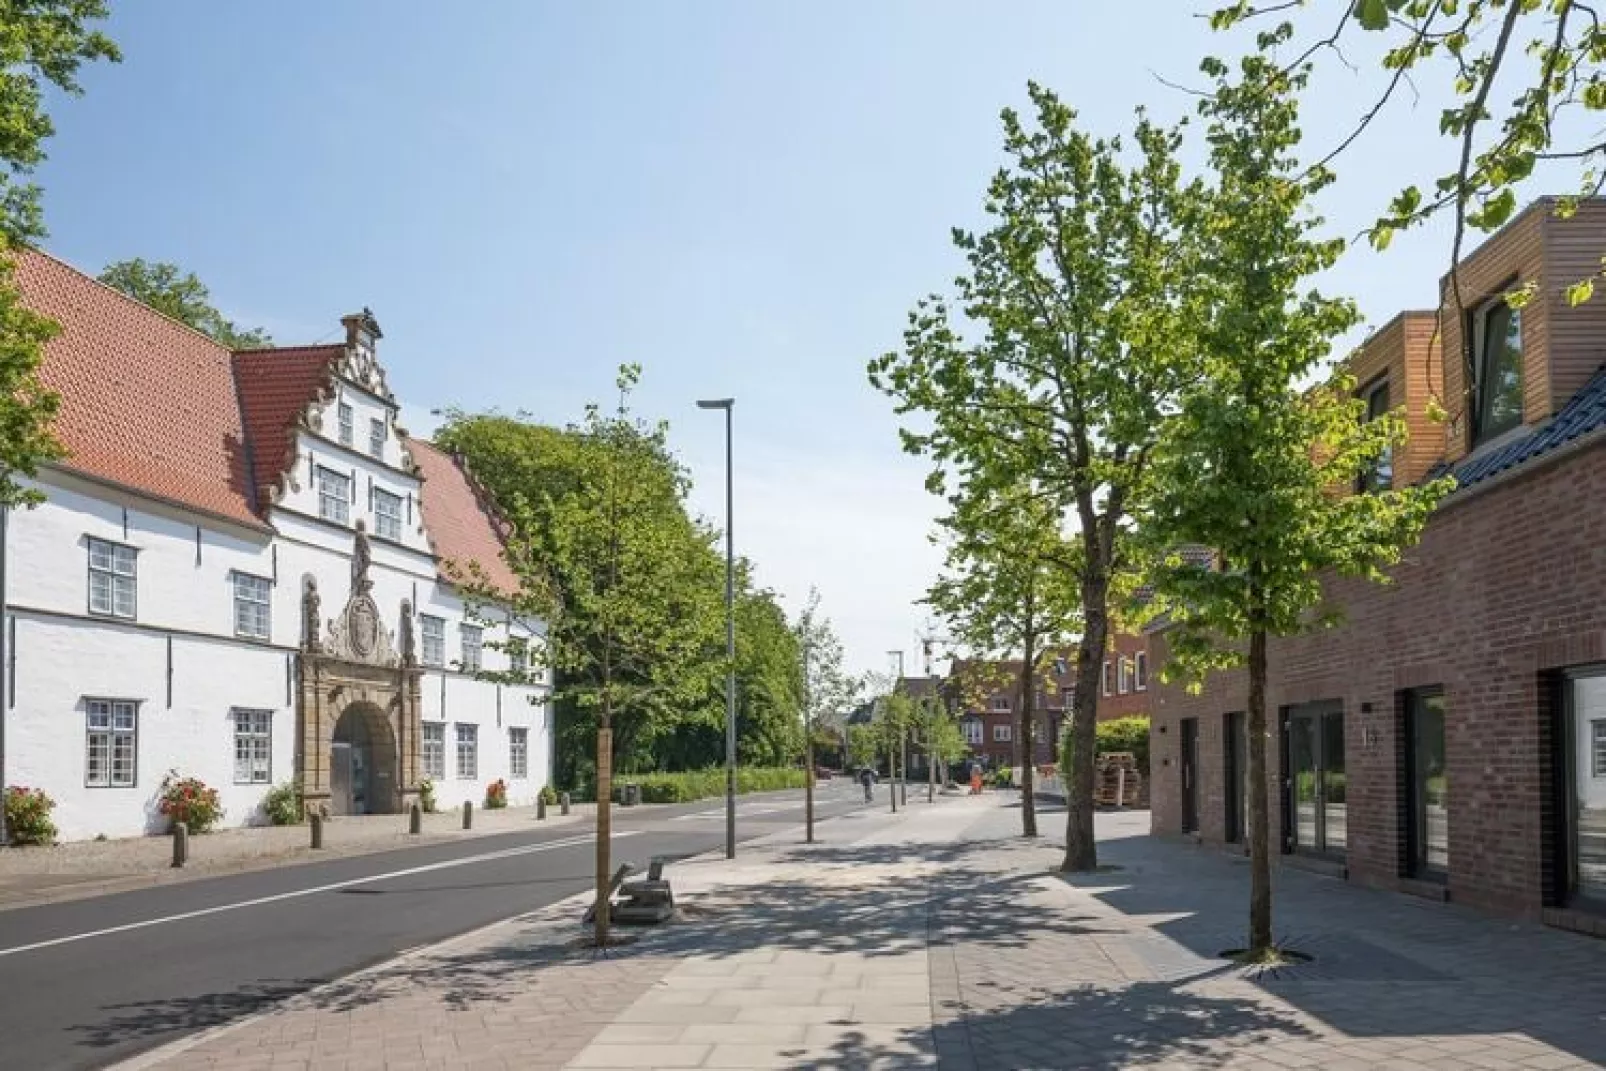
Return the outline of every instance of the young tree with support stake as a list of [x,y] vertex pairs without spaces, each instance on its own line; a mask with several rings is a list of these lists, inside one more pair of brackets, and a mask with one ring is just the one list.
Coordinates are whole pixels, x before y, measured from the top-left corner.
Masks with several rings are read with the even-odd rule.
[[[611,803],[614,728],[622,718],[642,722],[666,706],[688,706],[703,700],[725,662],[714,654],[720,633],[719,600],[705,544],[687,538],[686,473],[668,450],[665,424],[649,425],[633,416],[627,402],[640,377],[639,367],[627,364],[618,371],[618,403],[611,415],[592,404],[573,435],[586,460],[560,488],[540,488],[538,504],[510,489],[500,503],[513,521],[506,555],[521,584],[511,598],[472,576],[462,583],[466,593],[481,602],[498,604],[524,619],[546,622],[546,645],[536,651],[555,671],[554,699],[566,699],[595,717],[597,809],[594,938],[597,948],[607,948],[610,927]],[[472,441],[476,418],[470,418],[442,436],[448,442]]]
[[[1447,484],[1361,494],[1346,493],[1383,453],[1404,438],[1398,416],[1365,422],[1365,406],[1342,374],[1317,389],[1301,389],[1328,356],[1334,339],[1358,322],[1352,303],[1323,295],[1310,284],[1343,250],[1342,239],[1321,239],[1309,199],[1331,180],[1325,170],[1301,170],[1295,155],[1300,139],[1296,95],[1304,83],[1304,70],[1284,71],[1260,52],[1243,60],[1236,74],[1216,59],[1203,66],[1217,85],[1200,110],[1207,121],[1214,186],[1202,201],[1207,250],[1189,293],[1204,375],[1184,393],[1153,466],[1154,486],[1140,520],[1146,539],[1162,550],[1190,543],[1209,547],[1221,557],[1220,568],[1190,566],[1171,554],[1154,573],[1158,594],[1172,618],[1165,678],[1199,681],[1209,670],[1248,663],[1247,717],[1251,896],[1247,959],[1258,963],[1277,959],[1272,930],[1266,690],[1268,637],[1296,633],[1322,624],[1323,571],[1385,579],[1382,573],[1418,535]],[[1270,48],[1286,37],[1286,27],[1264,43]]]
[[1181,136],[1138,118],[1129,152],[1119,140],[1096,139],[1076,127],[1076,113],[1043,87],[1031,85],[1035,124],[1008,110],[1003,116],[1007,162],[989,185],[985,205],[991,224],[983,233],[954,232],[969,265],[956,282],[959,308],[979,337],[967,340],[941,297],[930,297],[911,312],[902,350],[871,362],[870,381],[896,399],[899,414],[920,413],[918,427],[901,432],[905,450],[931,459],[930,490],[979,499],[1002,487],[1068,508],[1080,553],[1070,583],[1079,591],[1081,615],[1073,709],[1077,761],[1069,776],[1064,870],[1095,870],[1093,759],[1099,672],[1109,641],[1111,610],[1128,578],[1125,524],[1144,493],[1148,463],[1165,414],[1193,373],[1179,319],[1196,247],[1189,224],[1198,184],[1183,183],[1176,155]]
[[816,733],[841,711],[853,704],[861,683],[843,671],[844,650],[831,622],[820,610],[821,597],[817,589],[811,588],[807,602],[794,627],[794,633],[803,658],[803,703],[806,775],[806,841],[813,842]]

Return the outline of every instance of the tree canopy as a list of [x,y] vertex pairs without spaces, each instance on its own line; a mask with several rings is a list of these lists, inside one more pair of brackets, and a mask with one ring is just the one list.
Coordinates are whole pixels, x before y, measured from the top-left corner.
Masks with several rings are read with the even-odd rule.
[[263,348],[273,344],[270,336],[261,328],[243,329],[226,318],[212,305],[209,290],[196,275],[168,262],[147,262],[142,257],[110,263],[98,276],[99,281],[116,289],[142,303],[207,335],[232,350]]
[[45,95],[50,88],[72,96],[82,93],[76,74],[84,63],[121,59],[116,45],[93,25],[108,17],[105,0],[38,0],[26,5],[8,5],[0,19],[0,507],[35,504],[40,496],[19,480],[36,474],[38,464],[61,456],[62,448],[50,429],[60,401],[38,378],[44,345],[59,332],[59,324],[24,307],[15,285],[12,249],[44,237],[41,189],[28,179],[45,157],[44,143],[54,134],[54,126],[45,107]]
[[[1320,372],[1336,338],[1359,320],[1352,302],[1321,293],[1312,281],[1344,251],[1343,239],[1322,237],[1309,200],[1332,179],[1328,171],[1299,165],[1298,97],[1306,71],[1286,71],[1260,53],[1251,53],[1235,70],[1217,59],[1204,64],[1216,87],[1200,107],[1208,127],[1213,185],[1201,202],[1204,237],[1198,274],[1189,280],[1190,325],[1202,362],[1200,379],[1182,392],[1155,459],[1153,490],[1140,517],[1141,529],[1164,560],[1153,574],[1158,593],[1171,618],[1164,677],[1199,682],[1209,670],[1248,663],[1247,731],[1252,879],[1249,954],[1267,956],[1272,947],[1266,752],[1266,647],[1268,636],[1298,633],[1322,622],[1323,576],[1333,571],[1384,580],[1383,570],[1415,539],[1446,484],[1345,494],[1404,433],[1396,414],[1369,421],[1350,381],[1341,374],[1313,390],[1301,386]],[[1223,568],[1199,568],[1166,551],[1187,544],[1209,546],[1225,562]]]
[[[935,494],[983,503],[996,493],[1036,497],[1066,512],[1080,549],[1075,568],[1081,615],[1073,721],[1091,753],[1098,698],[1098,672],[1108,643],[1111,614],[1132,582],[1125,536],[1127,517],[1145,492],[1148,465],[1165,415],[1193,371],[1179,318],[1196,251],[1190,217],[1200,184],[1185,182],[1176,156],[1182,135],[1137,116],[1130,142],[1093,136],[1079,127],[1077,113],[1043,86],[1030,85],[1033,117],[1003,111],[1005,163],[987,188],[984,205],[990,224],[982,233],[953,232],[967,267],[955,282],[958,316],[944,297],[931,295],[910,313],[901,350],[871,362],[870,381],[895,399],[897,413],[916,417],[900,431],[905,449],[932,461],[927,487]],[[1087,871],[1097,866],[1093,822],[1093,769],[1074,769],[1069,787],[1065,867]]]

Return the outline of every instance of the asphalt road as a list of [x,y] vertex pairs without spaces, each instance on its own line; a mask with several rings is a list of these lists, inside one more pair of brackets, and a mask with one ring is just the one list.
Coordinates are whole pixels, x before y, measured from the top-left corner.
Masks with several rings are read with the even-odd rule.
[[[411,949],[555,902],[589,887],[594,864],[594,843],[584,827],[569,825],[235,875],[0,913],[0,1069],[100,1068],[182,1036],[261,1010],[276,1001]],[[653,855],[686,856],[724,846],[723,801],[706,801],[648,812],[615,809],[614,860],[644,864]],[[803,822],[801,791],[742,796],[738,803],[738,836],[745,840]],[[861,788],[840,778],[818,786],[816,814],[824,819],[864,808]],[[876,802],[885,807],[885,786],[880,786]]]

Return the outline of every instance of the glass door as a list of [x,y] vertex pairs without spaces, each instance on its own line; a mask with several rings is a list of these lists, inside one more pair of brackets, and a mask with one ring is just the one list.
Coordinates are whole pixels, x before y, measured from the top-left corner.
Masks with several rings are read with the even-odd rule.
[[1285,716],[1284,731],[1288,779],[1285,785],[1286,809],[1289,813],[1289,848],[1294,851],[1323,854],[1343,854],[1347,845],[1347,790],[1345,768],[1343,712],[1337,702],[1322,702],[1290,708]]
[[1572,850],[1570,854],[1570,898],[1606,906],[1606,673],[1571,676],[1567,682],[1567,702],[1571,812]]
[[1225,802],[1225,840],[1230,843],[1241,843],[1246,840],[1247,820],[1247,740],[1244,714],[1240,711],[1224,716]]
[[1409,787],[1409,845],[1412,876],[1443,880],[1448,869],[1448,828],[1445,729],[1445,700],[1442,692],[1412,692],[1407,705],[1407,727],[1408,765],[1411,779]]
[[1186,718],[1181,721],[1181,769],[1183,796],[1182,801],[1182,832],[1189,833],[1198,831],[1197,741],[1198,737],[1198,718]]

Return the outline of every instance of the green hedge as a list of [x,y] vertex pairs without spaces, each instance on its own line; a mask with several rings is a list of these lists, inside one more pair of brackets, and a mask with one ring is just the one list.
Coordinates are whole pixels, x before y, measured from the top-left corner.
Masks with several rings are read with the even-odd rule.
[[[1150,720],[1148,716],[1140,715],[1100,722],[1096,725],[1096,754],[1101,755],[1110,753],[1129,752],[1134,755],[1139,770],[1147,776],[1149,769],[1150,734]],[[1067,723],[1062,734],[1060,751],[1061,769],[1068,771],[1071,764],[1072,748],[1071,724]]]
[[[726,773],[720,767],[705,770],[676,773],[654,773],[634,775],[617,775],[615,782],[614,798],[620,798],[623,785],[628,783],[640,785],[643,803],[676,803],[720,796],[726,791]],[[790,768],[738,768],[737,791],[743,793],[802,788],[805,784],[805,770]]]

